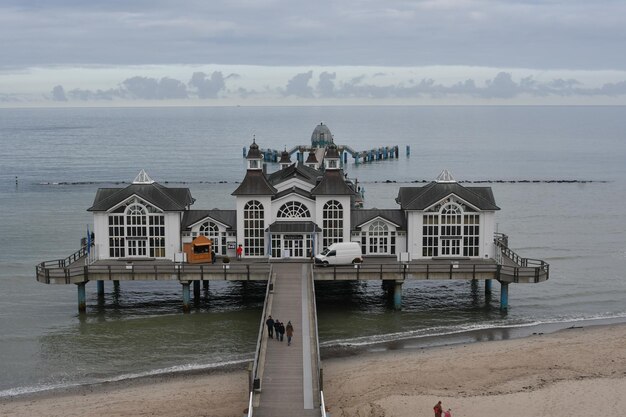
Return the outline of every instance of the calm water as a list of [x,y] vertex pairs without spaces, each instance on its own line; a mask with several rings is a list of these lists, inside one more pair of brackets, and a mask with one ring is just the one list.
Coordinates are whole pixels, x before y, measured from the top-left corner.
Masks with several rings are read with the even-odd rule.
[[[77,316],[75,286],[48,286],[34,281],[34,265],[39,261],[64,257],[76,250],[91,218],[87,211],[98,187],[132,179],[142,167],[158,182],[186,182],[197,201],[193,208],[235,208],[231,193],[244,174],[242,147],[248,146],[254,133],[261,147],[281,148],[308,143],[314,126],[323,120],[334,134],[336,142],[361,149],[384,145],[401,145],[400,160],[348,167],[349,174],[364,182],[367,207],[392,208],[399,184],[384,184],[385,179],[401,182],[432,179],[445,167],[459,180],[586,180],[598,182],[569,184],[557,183],[492,183],[495,199],[502,210],[497,215],[499,231],[509,234],[511,247],[526,257],[545,259],[551,264],[551,280],[540,285],[515,285],[510,288],[510,311],[504,316],[498,309],[497,282],[492,300],[485,300],[482,289],[465,282],[410,282],[404,285],[403,312],[392,312],[379,283],[317,284],[320,336],[327,349],[348,344],[359,345],[453,333],[471,329],[526,326],[535,323],[569,323],[577,320],[611,318],[626,321],[626,180],[626,107],[328,107],[260,108],[233,107],[227,108],[109,109],[0,109],[0,388],[0,396],[52,387],[126,378],[155,373],[202,368],[246,360],[252,356],[264,292],[263,284],[213,283],[191,315],[181,315],[180,285],[173,283],[123,283],[119,294],[107,285],[105,302],[98,304],[94,284],[88,285],[88,314]],[[411,145],[411,158],[404,157],[404,146]]]

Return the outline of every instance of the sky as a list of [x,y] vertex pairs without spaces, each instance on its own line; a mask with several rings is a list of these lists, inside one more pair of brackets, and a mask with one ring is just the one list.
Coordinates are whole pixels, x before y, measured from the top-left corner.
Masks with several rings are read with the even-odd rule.
[[224,105],[349,104],[626,104],[626,0],[347,0],[338,1],[258,0],[99,0],[0,0],[0,106]]

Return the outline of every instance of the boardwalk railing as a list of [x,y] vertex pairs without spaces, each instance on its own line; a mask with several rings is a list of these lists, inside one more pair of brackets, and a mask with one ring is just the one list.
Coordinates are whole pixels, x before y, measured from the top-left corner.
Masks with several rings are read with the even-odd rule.
[[496,247],[500,252],[500,257],[504,256],[513,262],[516,266],[510,266],[504,265],[500,260],[501,267],[505,271],[509,271],[512,267],[513,271],[513,274],[507,274],[512,276],[512,282],[520,282],[520,277],[530,278],[528,272],[533,272],[532,281],[536,283],[542,280],[549,280],[549,264],[542,260],[521,257],[507,246],[508,242],[508,236],[503,234],[496,234],[494,241]]
[[74,262],[67,267],[64,260],[41,262],[36,268],[36,277],[39,282],[49,284],[53,282],[66,284],[84,282],[91,280],[213,280],[221,279],[226,280],[254,280],[265,279],[271,270],[271,265],[263,263],[253,264],[193,264],[153,263],[148,261],[108,264],[98,264],[84,265]]
[[309,284],[312,290],[312,308],[313,326],[315,338],[315,344],[317,364],[316,371],[317,369],[317,374],[318,386],[320,398],[320,408],[322,417],[326,417],[326,410],[323,393],[323,370],[321,366],[321,359],[319,346],[319,337],[317,315],[316,297],[315,296],[316,292],[315,289],[315,281],[311,273],[311,278]]

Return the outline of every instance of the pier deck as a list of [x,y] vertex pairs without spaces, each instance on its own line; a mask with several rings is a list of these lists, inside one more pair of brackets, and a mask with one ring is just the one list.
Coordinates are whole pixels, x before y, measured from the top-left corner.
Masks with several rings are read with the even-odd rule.
[[[318,380],[319,359],[316,332],[316,324],[313,289],[311,284],[310,265],[299,263],[276,263],[274,267],[275,278],[271,298],[271,306],[266,306],[266,313],[286,324],[290,321],[295,328],[291,346],[287,346],[287,335],[282,342],[277,339],[276,334],[272,340],[265,334],[262,338],[264,357],[259,367],[260,385],[254,404],[253,417],[306,417],[321,416],[320,401],[320,390]],[[267,333],[266,325],[263,331]]]

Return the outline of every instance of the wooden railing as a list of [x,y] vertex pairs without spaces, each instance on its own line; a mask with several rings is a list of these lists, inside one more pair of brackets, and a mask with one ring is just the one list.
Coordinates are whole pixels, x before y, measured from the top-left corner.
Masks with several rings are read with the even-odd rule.
[[174,279],[183,280],[196,280],[215,279],[219,276],[225,280],[237,276],[242,280],[259,279],[259,276],[269,274],[271,270],[271,265],[263,263],[255,264],[180,264],[168,263],[164,264],[138,263],[103,264],[81,265],[75,263],[66,267],[61,261],[46,261],[36,266],[37,281],[49,284],[52,279],[64,279],[66,283],[85,281],[92,279],[109,280],[130,280],[141,279],[170,280]]
[[520,256],[508,247],[508,235],[496,233],[494,239],[495,247],[500,250],[502,255],[505,256],[518,266],[513,267],[505,265],[501,265],[501,268],[505,271],[512,269],[513,282],[519,282],[520,273],[526,273],[530,270],[534,271],[534,282],[539,282],[543,276],[545,281],[549,279],[549,264],[542,260],[530,258],[524,258]]

